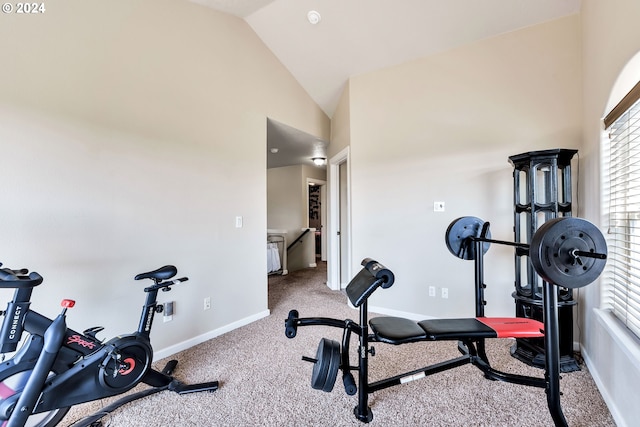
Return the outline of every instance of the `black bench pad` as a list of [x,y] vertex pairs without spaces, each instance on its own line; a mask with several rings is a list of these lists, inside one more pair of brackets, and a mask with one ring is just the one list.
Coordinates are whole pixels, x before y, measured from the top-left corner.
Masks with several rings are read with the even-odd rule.
[[393,344],[399,344],[419,341],[423,341],[427,339],[427,334],[423,328],[416,322],[405,318],[391,317],[377,317],[370,320],[369,324],[372,332],[378,341]]
[[408,319],[395,317],[379,317],[369,320],[370,328],[377,341],[384,342],[391,344],[399,344],[430,340],[456,340],[468,338],[497,338],[498,334],[495,330],[474,318],[450,319],[434,319],[417,322]]
[[542,322],[528,318],[481,317],[477,318],[434,319],[417,322],[405,318],[389,317],[378,317],[370,320],[369,324],[376,341],[392,344],[399,344],[423,341],[499,338],[540,338],[544,336],[544,326]]
[[457,340],[467,338],[475,339],[476,338],[497,338],[498,334],[495,330],[475,318],[461,318],[457,319],[440,319],[424,320],[417,323],[424,329],[431,340]]

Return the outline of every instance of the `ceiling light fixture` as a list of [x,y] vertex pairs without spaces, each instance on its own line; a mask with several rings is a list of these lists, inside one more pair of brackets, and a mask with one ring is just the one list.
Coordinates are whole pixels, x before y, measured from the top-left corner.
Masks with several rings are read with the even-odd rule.
[[315,157],[311,159],[316,166],[321,166],[325,165],[326,161],[326,158],[322,157]]
[[279,149],[277,148],[272,148],[271,147],[270,152],[274,154],[278,153]]
[[321,18],[320,14],[316,11],[314,10],[312,10],[308,12],[307,17],[309,22],[313,25],[315,25],[319,23],[321,19]]

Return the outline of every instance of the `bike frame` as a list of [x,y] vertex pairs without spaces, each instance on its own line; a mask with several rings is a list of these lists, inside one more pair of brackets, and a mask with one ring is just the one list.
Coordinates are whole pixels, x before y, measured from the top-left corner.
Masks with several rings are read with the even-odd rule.
[[[103,328],[92,328],[80,333],[66,327],[66,308],[53,320],[30,309],[30,301],[33,289],[41,282],[24,284],[16,283],[13,300],[8,303],[0,334],[0,352],[15,352],[25,330],[30,336],[12,357],[0,365],[0,386],[4,385],[4,381],[17,374],[24,373],[26,381],[22,389],[0,401],[0,422],[8,420],[7,427],[23,426],[30,415],[66,407],[123,393],[141,382],[160,389],[170,387],[179,393],[199,391],[214,391],[218,386],[217,382],[189,385],[182,384],[172,378],[167,369],[161,373],[150,368],[153,355],[150,339],[154,316],[158,311],[157,296],[159,289],[170,290],[170,286],[189,279],[185,278],[163,281],[175,275],[175,267],[165,268],[139,275],[135,279],[150,278],[155,284],[145,288],[146,298],[141,313],[137,331],[131,334],[116,337],[104,343],[95,338],[95,333]],[[4,287],[13,287],[11,282],[3,282]],[[0,387],[0,398],[3,391]],[[134,375],[126,377],[130,372]]]

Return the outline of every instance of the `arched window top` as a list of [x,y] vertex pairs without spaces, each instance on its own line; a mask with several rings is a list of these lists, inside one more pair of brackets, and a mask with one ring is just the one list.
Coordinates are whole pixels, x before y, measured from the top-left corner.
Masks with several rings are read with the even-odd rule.
[[637,52],[625,66],[618,77],[613,87],[607,104],[606,113],[604,120],[605,128],[607,128],[623,113],[640,98],[640,52]]

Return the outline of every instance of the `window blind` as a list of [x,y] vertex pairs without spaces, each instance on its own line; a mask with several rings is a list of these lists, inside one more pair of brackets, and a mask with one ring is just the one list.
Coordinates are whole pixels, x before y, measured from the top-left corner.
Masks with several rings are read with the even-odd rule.
[[633,332],[640,338],[640,100],[636,100],[622,112],[618,111],[618,117],[608,126],[609,140],[603,148],[604,172],[604,180],[603,193],[608,224],[608,231],[607,235],[609,254],[604,280],[604,306],[608,308]]

